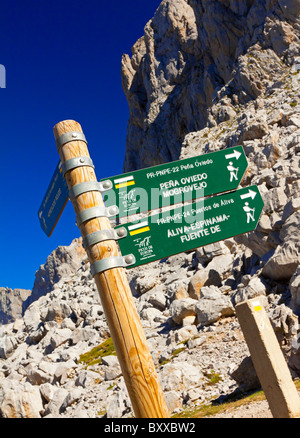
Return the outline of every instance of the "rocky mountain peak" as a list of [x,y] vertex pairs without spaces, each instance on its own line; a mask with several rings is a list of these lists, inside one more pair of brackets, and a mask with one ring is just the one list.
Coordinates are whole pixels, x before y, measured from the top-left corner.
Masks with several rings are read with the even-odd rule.
[[[181,152],[182,143],[187,134],[221,122],[232,114],[236,108],[260,96],[273,84],[282,80],[299,52],[299,1],[293,0],[288,2],[282,1],[243,0],[239,1],[163,0],[152,19],[146,24],[144,36],[132,47],[132,56],[124,55],[122,59],[122,83],[129,105],[130,115],[128,126],[124,172],[178,159]],[[213,108],[222,99],[225,107],[216,117]]]

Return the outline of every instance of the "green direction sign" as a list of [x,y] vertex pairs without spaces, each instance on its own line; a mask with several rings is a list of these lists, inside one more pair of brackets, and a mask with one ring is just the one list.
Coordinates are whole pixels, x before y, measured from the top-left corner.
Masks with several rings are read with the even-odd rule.
[[104,194],[104,202],[107,207],[118,205],[120,218],[170,205],[188,201],[218,193],[235,190],[238,186],[247,168],[247,161],[242,145],[215,152],[131,172],[106,179],[101,180],[103,186],[109,188]]
[[48,237],[50,237],[65,207],[67,203],[69,197],[69,193],[66,181],[62,173],[61,162],[59,161],[46,192],[41,205],[38,212],[38,215],[41,227]]
[[176,254],[187,251],[241,234],[253,231],[256,227],[264,205],[257,186],[251,186],[232,192],[200,200],[156,214],[146,217],[138,223],[131,222],[117,227],[126,229],[127,236],[119,241],[120,248],[123,256],[131,254],[135,256],[135,263],[130,268],[138,266]]

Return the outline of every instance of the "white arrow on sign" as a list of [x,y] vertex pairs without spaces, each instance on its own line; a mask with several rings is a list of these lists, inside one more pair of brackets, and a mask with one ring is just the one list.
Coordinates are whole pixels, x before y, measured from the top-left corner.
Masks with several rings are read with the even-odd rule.
[[256,195],[256,192],[250,189],[249,189],[248,193],[244,194],[240,196],[242,200],[243,199],[246,199],[252,197],[250,198],[254,199]]
[[226,160],[227,159],[231,159],[234,158],[238,160],[241,155],[241,153],[236,150],[233,150],[235,151],[231,154],[225,155]]

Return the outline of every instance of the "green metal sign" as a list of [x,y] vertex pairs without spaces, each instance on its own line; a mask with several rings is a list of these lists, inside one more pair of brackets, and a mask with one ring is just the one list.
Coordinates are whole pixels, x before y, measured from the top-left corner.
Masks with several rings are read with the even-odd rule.
[[238,235],[253,231],[256,227],[264,205],[257,186],[251,186],[236,191],[200,200],[163,212],[146,217],[137,223],[131,222],[115,228],[115,229],[124,228],[128,236],[118,241],[123,255],[133,254],[136,262],[130,268],[138,266],[176,254],[190,250]]
[[69,198],[69,193],[66,181],[62,173],[61,162],[59,161],[58,165],[57,165],[38,212],[38,215],[41,227],[48,237],[50,237],[65,207]]
[[110,178],[101,180],[103,186],[109,188],[104,194],[104,202],[107,207],[117,205],[119,209],[119,218],[163,207],[193,200],[222,192],[236,190],[247,168],[247,161],[242,145],[215,152],[173,162],[135,171]]

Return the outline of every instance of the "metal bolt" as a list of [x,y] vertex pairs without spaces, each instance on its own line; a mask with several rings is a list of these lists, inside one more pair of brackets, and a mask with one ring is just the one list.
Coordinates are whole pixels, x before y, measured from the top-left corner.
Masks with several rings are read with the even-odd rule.
[[78,134],[76,133],[72,133],[72,136],[73,138],[77,138]]
[[126,230],[125,228],[121,228],[117,230],[117,235],[120,237],[122,237],[126,235]]
[[104,181],[103,183],[103,187],[104,189],[108,189],[111,188],[111,182],[109,181]]
[[129,255],[125,257],[125,262],[128,264],[130,264],[134,262],[134,258],[133,255]]
[[86,162],[85,161],[85,159],[84,158],[80,158],[79,162],[82,163]]
[[112,215],[116,215],[118,212],[118,208],[115,206],[113,206],[109,208],[109,214]]

